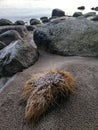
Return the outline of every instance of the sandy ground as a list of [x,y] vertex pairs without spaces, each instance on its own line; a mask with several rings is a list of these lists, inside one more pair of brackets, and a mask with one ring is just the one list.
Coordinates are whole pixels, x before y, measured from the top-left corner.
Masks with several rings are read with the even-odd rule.
[[[39,60],[32,66],[22,72],[18,73],[11,79],[5,84],[5,88],[1,91],[0,96],[0,130],[98,130],[98,59],[94,58],[72,57],[64,57],[50,54],[42,53],[41,54]],[[72,73],[76,80],[75,90],[74,93],[67,102],[65,102],[60,106],[59,106],[42,118],[38,124],[34,127],[31,125],[29,126],[25,124],[24,117],[24,107],[19,105],[19,99],[23,89],[25,82],[35,73],[42,72],[45,70],[50,70],[55,68],[60,68],[68,71]]]

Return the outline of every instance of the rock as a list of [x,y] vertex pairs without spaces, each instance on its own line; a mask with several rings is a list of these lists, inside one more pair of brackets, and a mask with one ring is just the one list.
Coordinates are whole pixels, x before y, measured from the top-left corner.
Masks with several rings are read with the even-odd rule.
[[32,25],[31,25],[27,25],[26,27],[28,31],[32,31],[37,27]]
[[6,44],[1,41],[0,42],[0,50],[4,48],[6,45]]
[[66,16],[62,17],[50,18],[50,23],[56,24],[61,22],[62,21],[68,18],[69,17],[64,17]]
[[28,33],[27,28],[24,26],[17,26],[13,25],[15,26],[6,26],[0,27],[0,34],[1,34],[9,30],[15,30],[19,33],[22,38],[24,38]]
[[41,17],[40,20],[44,23],[50,22],[49,21],[48,17]]
[[57,9],[53,9],[52,13],[52,17],[60,17],[65,16],[65,12],[63,10]]
[[15,41],[21,39],[22,40],[21,36],[20,35],[17,31],[13,30],[10,30],[5,32],[1,34],[0,35],[0,41],[4,42],[6,46],[9,44],[13,41]]
[[93,8],[92,6],[91,10],[95,10],[94,6]]
[[21,20],[19,20],[15,22],[15,25],[25,25],[25,22]]
[[82,12],[75,12],[73,15],[73,17],[78,17],[83,15]]
[[11,76],[16,73],[23,70],[23,69],[28,67],[36,62],[38,58],[38,54],[37,49],[32,46],[32,44],[30,44],[25,41],[18,40],[16,41],[15,41],[11,43],[6,47],[0,51],[0,77]]
[[56,24],[55,22],[55,24],[52,22],[40,28],[37,28],[34,32],[34,38],[35,42],[39,48],[42,48],[52,53],[58,54],[66,56],[98,56],[98,25],[93,22],[90,21],[86,19],[68,18]]
[[98,21],[98,15],[96,15],[90,20],[94,21]]
[[4,19],[0,19],[0,26],[13,25],[13,24],[10,20]]
[[98,7],[94,7],[96,8],[93,10],[98,11]]
[[80,10],[84,10],[85,8],[85,6],[81,6],[77,8]]
[[89,12],[85,14],[84,15],[85,18],[93,16],[97,15],[96,14],[96,12]]
[[30,25],[34,25],[41,24],[41,22],[37,19],[31,19],[30,21]]

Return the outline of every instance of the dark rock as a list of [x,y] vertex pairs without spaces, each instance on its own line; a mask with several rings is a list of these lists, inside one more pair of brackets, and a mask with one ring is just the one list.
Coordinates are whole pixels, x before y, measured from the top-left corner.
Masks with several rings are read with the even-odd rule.
[[21,20],[19,20],[15,22],[15,25],[25,25],[25,22]]
[[40,20],[44,23],[50,22],[49,21],[48,17],[41,17]]
[[41,24],[41,22],[37,19],[31,19],[30,21],[30,25],[34,25]]
[[90,20],[94,21],[98,21],[98,15],[97,15]]
[[5,32],[1,34],[0,35],[0,41],[4,42],[6,46],[9,44],[13,41],[15,41],[21,39],[22,40],[21,36],[20,35],[17,31],[13,30],[10,30]]
[[96,12],[89,12],[85,14],[84,15],[85,18],[93,16],[97,15],[96,14]]
[[98,7],[94,7],[96,8],[93,10],[98,11]]
[[78,17],[83,15],[82,12],[75,12],[73,15],[73,17]]
[[[50,23],[56,24],[68,18],[69,17],[64,17],[66,16],[62,17],[50,18]],[[49,24],[49,23],[48,22],[48,24]]]
[[16,73],[23,70],[23,69],[28,67],[36,62],[38,58],[38,53],[36,48],[35,48],[30,44],[25,41],[18,40],[16,41],[15,41],[11,43],[6,47],[0,51],[0,77],[9,76],[11,76]]
[[37,27],[32,25],[31,25],[27,25],[26,27],[28,31],[32,31]]
[[26,36],[28,33],[27,28],[24,26],[17,26],[13,25],[15,26],[6,26],[0,27],[0,34],[1,34],[9,30],[15,30],[19,33],[22,38]]
[[6,44],[1,41],[0,42],[0,50],[4,48],[6,45]]
[[0,26],[13,25],[13,24],[10,20],[4,19],[0,19]]
[[92,6],[91,10],[95,10],[94,6],[93,8]]
[[84,10],[85,8],[85,6],[81,6],[77,8],[80,10]]
[[65,12],[63,10],[57,9],[53,9],[52,13],[52,17],[60,17],[65,16]]
[[50,23],[40,28],[37,28],[34,32],[34,37],[35,43],[36,43],[38,47],[42,48],[52,53],[58,54],[66,56],[98,56],[98,25],[86,19],[69,18],[64,20],[63,21],[56,24]]

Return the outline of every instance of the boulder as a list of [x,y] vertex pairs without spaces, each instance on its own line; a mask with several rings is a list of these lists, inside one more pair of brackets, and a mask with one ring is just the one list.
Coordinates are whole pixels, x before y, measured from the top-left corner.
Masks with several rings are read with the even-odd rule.
[[45,23],[49,22],[49,21],[48,17],[42,17],[39,19],[43,22],[41,23]]
[[53,9],[52,13],[52,17],[60,17],[65,16],[65,12],[63,10],[59,9]]
[[77,8],[80,10],[84,10],[85,8],[85,6],[81,6]]
[[85,14],[84,15],[85,18],[93,16],[97,15],[96,14],[96,12],[89,12]]
[[5,32],[1,34],[0,35],[0,41],[4,42],[6,46],[12,42],[13,41],[17,41],[15,40],[21,39],[22,40],[21,36],[20,35],[17,31],[13,30],[10,30]]
[[50,23],[56,24],[68,18],[66,15],[66,17],[64,16],[62,17],[50,18]]
[[94,6],[93,8],[92,6],[91,10],[95,10]]
[[33,31],[36,27],[37,26],[31,25],[27,25],[26,27],[28,31]]
[[96,11],[98,11],[98,6],[93,9]]
[[94,21],[98,21],[98,15],[96,15],[90,20]]
[[15,22],[15,25],[25,25],[25,22],[21,20],[19,20]]
[[0,26],[13,25],[13,24],[10,20],[4,19],[0,19]]
[[17,26],[13,25],[15,26],[6,26],[0,27],[0,34],[1,34],[9,30],[15,30],[19,33],[22,38],[26,38],[25,37],[28,33],[27,28],[25,26],[19,25],[21,26]]
[[1,41],[0,42],[0,50],[4,48],[6,45],[6,44]]
[[3,49],[0,52],[0,77],[11,76],[16,73],[23,70],[23,69],[28,67],[36,62],[38,58],[38,53],[36,48],[31,44],[26,42],[27,41],[18,40],[16,41],[15,41],[11,43]]
[[82,12],[75,12],[73,15],[73,17],[78,17],[83,15]]
[[52,22],[40,28],[37,28],[34,32],[34,38],[35,42],[39,48],[45,49],[46,50],[52,53],[58,54],[66,56],[98,56],[98,25],[93,22],[86,19],[71,18],[71,17],[56,23]]
[[41,24],[41,22],[37,19],[31,19],[30,21],[30,25],[34,25]]

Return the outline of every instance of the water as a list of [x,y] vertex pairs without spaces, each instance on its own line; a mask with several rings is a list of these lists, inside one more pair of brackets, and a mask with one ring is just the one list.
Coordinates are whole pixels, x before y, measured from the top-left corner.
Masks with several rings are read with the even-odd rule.
[[74,0],[76,1],[70,0],[0,0],[0,18],[7,18],[13,21],[19,20],[21,19],[25,21],[29,21],[32,18],[40,18],[42,16],[46,16],[50,17],[51,15],[52,9],[57,8],[63,9],[64,10],[66,14],[71,15],[76,11],[80,11],[76,9],[78,8],[76,7],[82,6],[82,5],[86,7],[87,8],[83,11],[81,12],[85,13],[91,11],[90,9],[91,7],[95,7],[98,6],[98,0]]

